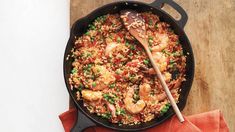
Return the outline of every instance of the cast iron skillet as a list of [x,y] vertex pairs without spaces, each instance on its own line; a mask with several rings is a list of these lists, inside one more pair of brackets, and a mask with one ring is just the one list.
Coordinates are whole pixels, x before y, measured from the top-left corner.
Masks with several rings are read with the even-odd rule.
[[[188,18],[186,12],[177,4],[171,0],[157,0],[150,4],[140,3],[142,2],[128,1],[124,1],[111,3],[103,6],[95,10],[88,15],[76,21],[73,25],[71,29],[69,41],[68,41],[64,56],[64,76],[66,85],[69,93],[75,103],[75,104],[78,109],[78,116],[77,123],[71,131],[76,132],[80,132],[85,128],[90,126],[99,125],[119,131],[139,131],[158,125],[163,122],[167,119],[174,115],[174,112],[172,108],[169,109],[167,113],[160,117],[148,122],[136,125],[130,126],[125,125],[119,126],[117,124],[113,124],[102,118],[94,114],[89,113],[89,112],[83,105],[83,100],[77,101],[76,98],[76,94],[70,88],[68,81],[71,69],[72,69],[72,58],[66,59],[74,45],[75,36],[80,36],[86,32],[88,26],[93,20],[99,16],[104,15],[110,13],[118,13],[124,9],[131,9],[135,10],[139,12],[147,11],[151,11],[155,14],[159,16],[161,21],[164,21],[171,25],[171,27],[178,36],[179,34],[179,39],[182,45],[184,54],[187,56],[186,67],[186,81],[182,83],[178,106],[181,111],[184,108],[186,103],[187,97],[191,87],[194,75],[194,59],[192,49],[189,41],[183,29],[186,23]],[[181,20],[177,21],[168,14],[161,9],[161,6],[165,3],[171,6],[181,15]]]

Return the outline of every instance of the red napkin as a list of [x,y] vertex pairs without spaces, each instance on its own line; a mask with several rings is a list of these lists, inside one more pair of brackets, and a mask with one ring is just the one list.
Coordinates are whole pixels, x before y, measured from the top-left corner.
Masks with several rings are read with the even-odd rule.
[[[207,112],[190,116],[186,117],[183,118],[185,118],[185,122],[184,123],[180,123],[177,118],[178,117],[174,116],[170,119],[163,123],[155,127],[146,130],[146,132],[157,132],[155,131],[164,132],[229,132],[229,129],[226,123],[220,110],[216,110],[208,112]],[[73,126],[76,120],[77,114],[77,110],[75,109],[71,109],[59,115],[59,117],[65,130],[65,132],[69,132],[70,130]],[[114,132],[111,130],[103,127],[99,127],[97,126],[95,127],[91,127],[85,130],[85,132]]]

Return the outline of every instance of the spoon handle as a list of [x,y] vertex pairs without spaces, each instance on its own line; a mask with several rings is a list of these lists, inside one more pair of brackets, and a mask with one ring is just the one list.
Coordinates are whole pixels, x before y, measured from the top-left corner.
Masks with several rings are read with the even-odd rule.
[[153,67],[157,74],[158,79],[159,77],[160,83],[161,83],[168,98],[178,118],[181,123],[184,122],[184,119],[177,105],[176,104],[174,99],[164,79],[157,65],[154,60],[151,52],[148,47],[146,47],[144,46],[148,56],[149,56],[149,58]]

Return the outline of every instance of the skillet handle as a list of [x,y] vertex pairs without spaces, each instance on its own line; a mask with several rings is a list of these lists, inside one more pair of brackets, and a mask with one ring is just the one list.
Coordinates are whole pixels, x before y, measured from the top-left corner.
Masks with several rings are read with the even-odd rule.
[[150,5],[154,7],[162,10],[161,8],[163,5],[165,3],[169,5],[177,11],[181,16],[180,20],[175,20],[180,27],[183,28],[184,28],[185,24],[186,25],[188,18],[188,16],[184,9],[175,2],[172,0],[155,0],[155,1],[150,4]]
[[78,112],[77,116],[77,120],[75,124],[71,130],[71,132],[81,132],[87,128],[92,126],[96,126],[97,125],[93,122],[87,117],[78,109],[77,112]]

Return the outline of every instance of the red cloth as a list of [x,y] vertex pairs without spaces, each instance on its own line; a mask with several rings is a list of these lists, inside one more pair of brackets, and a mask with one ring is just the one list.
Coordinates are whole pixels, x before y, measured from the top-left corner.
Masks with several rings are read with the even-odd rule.
[[[229,132],[229,129],[226,123],[220,110],[216,110],[208,112],[194,115],[186,117],[183,118],[185,118],[185,122],[184,123],[180,123],[175,115],[172,118],[157,126],[146,130],[146,132],[157,132],[155,131],[164,132]],[[59,116],[65,130],[65,132],[69,132],[70,130],[73,126],[76,120],[77,114],[77,113],[76,109],[72,109],[60,115]],[[102,127],[91,127],[85,130],[85,132],[113,132],[112,130]]]

